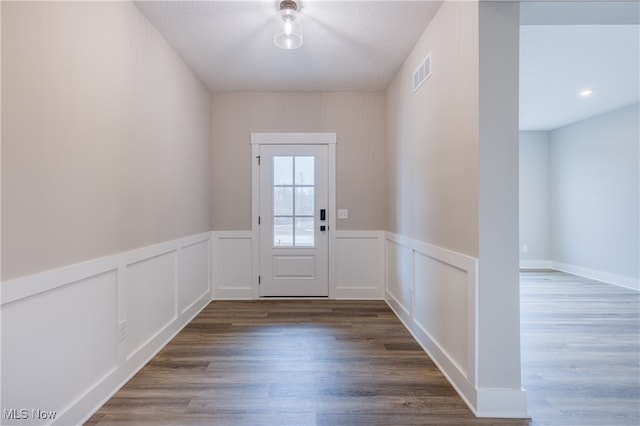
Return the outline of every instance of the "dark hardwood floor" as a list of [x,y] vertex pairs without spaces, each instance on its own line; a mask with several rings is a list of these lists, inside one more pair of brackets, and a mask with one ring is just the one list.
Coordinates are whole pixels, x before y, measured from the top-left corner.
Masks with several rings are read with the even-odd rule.
[[523,386],[528,392],[529,412],[533,420],[532,425],[605,425],[632,426],[640,424],[640,294],[635,291],[555,271],[521,272],[521,329]]
[[640,296],[638,292],[561,273],[551,272],[522,272],[521,277],[521,296],[523,385],[528,392],[531,420],[475,418],[454,390],[383,301],[277,300],[245,302],[213,302],[88,421],[89,425],[127,424],[208,425],[548,425],[556,426],[607,425],[629,426],[640,424]]
[[261,301],[251,302],[213,302],[88,421],[90,425],[122,424],[231,425],[528,425],[528,420],[477,419],[383,301],[351,301],[307,300]]

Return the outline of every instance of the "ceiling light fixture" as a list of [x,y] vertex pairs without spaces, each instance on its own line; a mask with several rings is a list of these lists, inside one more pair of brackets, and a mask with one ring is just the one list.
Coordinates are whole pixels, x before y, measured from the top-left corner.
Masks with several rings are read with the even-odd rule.
[[303,45],[303,41],[302,22],[301,15],[298,11],[298,4],[293,0],[284,0],[280,3],[274,31],[274,42],[277,47],[287,50],[296,49]]
[[591,96],[593,94],[593,90],[589,89],[583,89],[579,94],[582,98],[586,98]]

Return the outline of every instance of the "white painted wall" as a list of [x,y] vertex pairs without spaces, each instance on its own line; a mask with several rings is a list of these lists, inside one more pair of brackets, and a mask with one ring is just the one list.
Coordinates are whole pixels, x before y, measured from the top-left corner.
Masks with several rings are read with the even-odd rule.
[[526,392],[521,389],[520,334],[520,311],[518,239],[518,129],[519,57],[519,2],[479,2],[479,208],[479,233],[477,313],[478,412],[484,416],[524,416],[527,409]]
[[551,259],[561,264],[598,271],[638,280],[640,275],[639,162],[639,105],[636,104],[554,130],[550,133],[551,217]]
[[550,209],[549,205],[550,177],[549,164],[550,160],[549,131],[520,131],[519,172],[519,205],[520,219],[519,223],[520,255],[521,267],[546,267],[551,258],[550,243]]

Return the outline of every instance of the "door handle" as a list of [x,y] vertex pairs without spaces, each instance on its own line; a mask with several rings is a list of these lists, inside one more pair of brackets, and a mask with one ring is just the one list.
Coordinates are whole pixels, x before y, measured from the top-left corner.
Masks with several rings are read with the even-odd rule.
[[320,209],[320,219],[321,221],[325,221],[326,219],[326,209]]

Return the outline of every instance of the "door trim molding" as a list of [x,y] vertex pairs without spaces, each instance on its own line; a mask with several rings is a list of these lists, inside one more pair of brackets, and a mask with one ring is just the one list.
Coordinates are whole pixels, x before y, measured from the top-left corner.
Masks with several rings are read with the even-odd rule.
[[335,240],[336,220],[336,155],[337,133],[314,133],[276,132],[274,133],[250,133],[250,140],[252,151],[252,253],[252,294],[254,299],[260,299],[258,281],[260,270],[260,250],[259,227],[258,223],[260,200],[260,171],[258,163],[261,145],[328,145],[328,211],[329,215],[328,244],[328,273],[329,299],[336,299],[335,280],[335,255],[336,245]]
[[285,132],[283,133],[251,133],[251,144],[254,145],[310,145],[333,145],[337,144],[337,133],[311,133],[289,132]]

